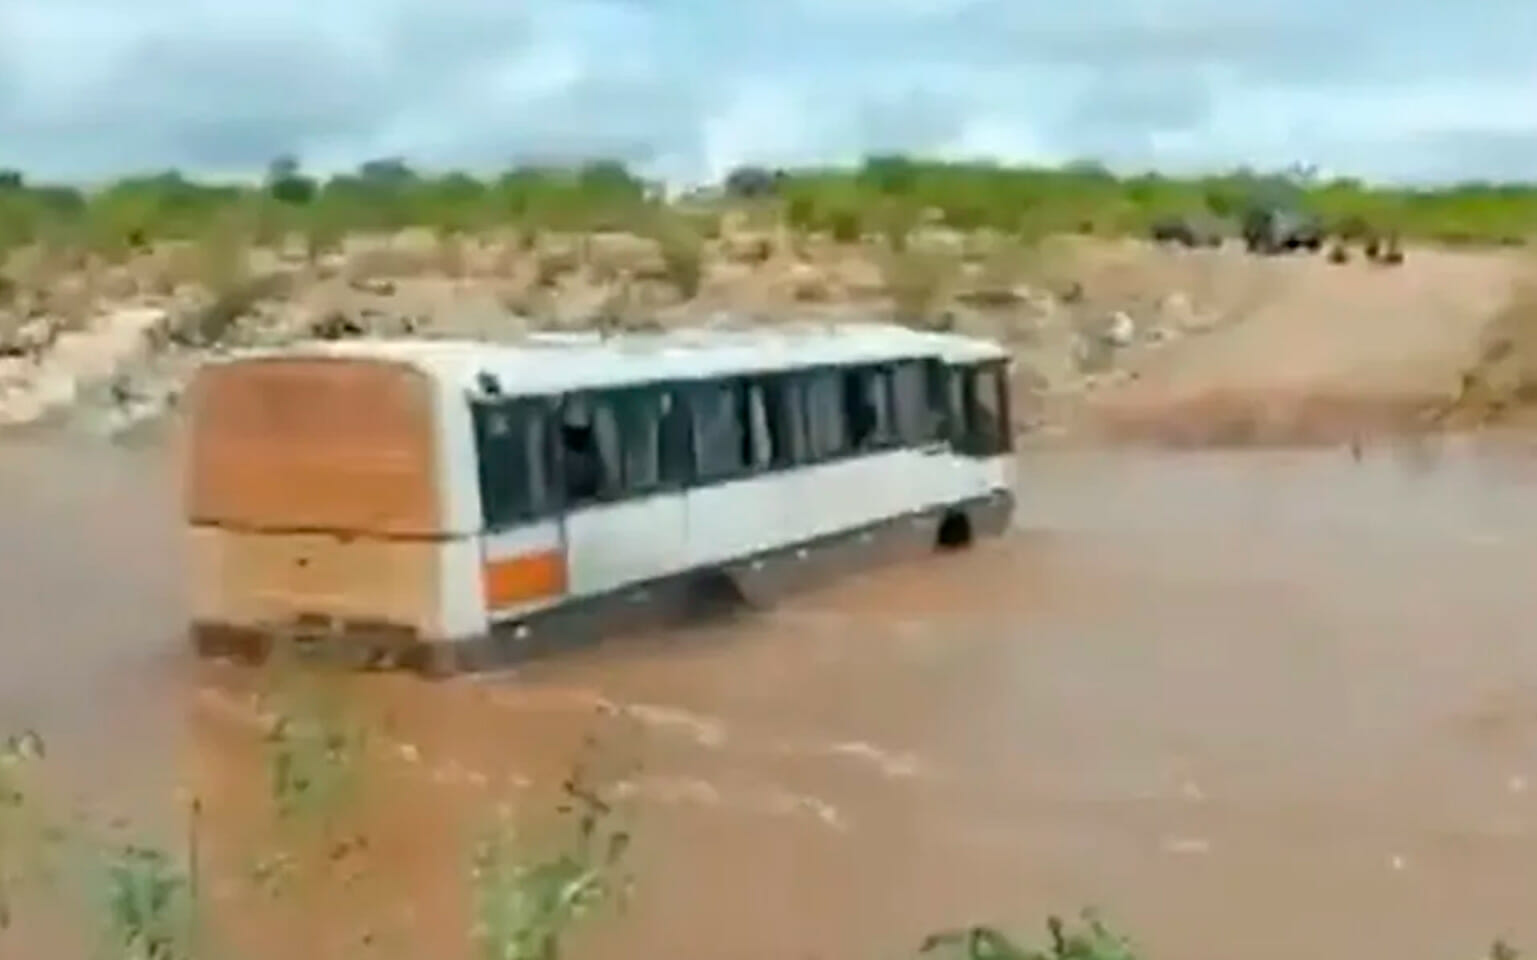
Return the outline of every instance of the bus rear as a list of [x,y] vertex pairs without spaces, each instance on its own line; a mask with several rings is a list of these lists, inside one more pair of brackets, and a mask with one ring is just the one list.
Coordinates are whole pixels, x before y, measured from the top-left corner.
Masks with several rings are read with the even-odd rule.
[[284,356],[240,359],[205,366],[189,391],[185,495],[194,637],[203,653],[266,653],[274,639],[338,638],[337,645],[366,658],[391,662],[415,649],[419,641],[443,636],[455,546],[473,552],[473,537],[456,537],[447,522],[434,385],[427,375],[407,365],[369,358]]

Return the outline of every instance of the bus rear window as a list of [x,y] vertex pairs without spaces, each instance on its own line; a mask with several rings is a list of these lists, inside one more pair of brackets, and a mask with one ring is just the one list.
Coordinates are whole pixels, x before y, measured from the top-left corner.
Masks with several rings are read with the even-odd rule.
[[348,359],[262,359],[209,367],[200,374],[190,395],[187,507],[191,522],[267,529],[312,530],[385,534],[432,534],[440,532],[430,388],[424,377],[399,365]]

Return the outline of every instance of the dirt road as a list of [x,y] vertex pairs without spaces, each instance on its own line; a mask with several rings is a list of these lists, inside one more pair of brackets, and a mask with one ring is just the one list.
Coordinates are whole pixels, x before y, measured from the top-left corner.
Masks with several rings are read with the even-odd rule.
[[1217,316],[1209,331],[1135,357],[1125,364],[1133,378],[1093,395],[1090,418],[1116,434],[1200,442],[1213,439],[1337,440],[1413,422],[1423,410],[1440,407],[1459,394],[1461,374],[1478,358],[1484,325],[1511,295],[1518,278],[1537,275],[1525,252],[1410,250],[1406,264],[1392,269],[1360,261],[1337,266],[1321,256],[1253,258],[1234,250],[1190,255],[1145,249],[1126,258],[1143,285],[1160,282],[1160,273],[1221,277],[1220,286],[1209,283],[1208,306]]

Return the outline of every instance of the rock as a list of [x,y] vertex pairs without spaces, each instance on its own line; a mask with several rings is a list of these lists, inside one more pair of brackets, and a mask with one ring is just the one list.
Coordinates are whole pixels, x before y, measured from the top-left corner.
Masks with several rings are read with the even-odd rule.
[[1005,309],[1017,306],[1027,301],[1028,293],[1026,289],[1016,285],[1007,286],[979,284],[957,294],[957,300],[970,306],[980,308]]
[[712,301],[730,299],[735,292],[753,281],[758,275],[752,268],[746,265],[725,261],[714,261],[706,265],[701,285],[701,296]]
[[1110,369],[1113,362],[1113,345],[1107,336],[1093,337],[1080,335],[1073,340],[1072,354],[1076,368],[1081,374],[1090,375],[1098,374]]
[[833,299],[832,285],[823,272],[808,264],[797,264],[792,266],[784,275],[784,282],[793,300],[803,303],[824,303]]
[[1162,321],[1176,327],[1182,327],[1195,317],[1196,313],[1188,296],[1181,292],[1175,291],[1164,296],[1159,304],[1159,311]]
[[53,410],[69,406],[93,390],[100,394],[105,404],[116,404],[123,390],[122,376],[126,368],[150,357],[154,332],[168,322],[164,308],[122,308],[96,318],[86,329],[58,334],[29,370],[12,380],[0,409],[0,422],[15,424],[34,421]]
[[1111,318],[1110,324],[1104,335],[1106,342],[1116,347],[1129,347],[1136,339],[1136,324],[1125,311],[1116,311]]
[[422,255],[429,255],[436,252],[440,243],[440,236],[436,231],[425,227],[411,227],[399,231],[391,237],[386,238],[386,246],[397,251]]
[[601,276],[616,276],[623,273],[638,275],[654,275],[665,271],[660,243],[650,238],[619,231],[606,231],[593,234],[586,239],[588,264]]
[[312,336],[324,340],[336,340],[361,336],[367,332],[363,324],[339,311],[333,311],[324,315],[310,325],[309,331]]
[[394,282],[387,279],[368,277],[353,277],[349,282],[349,286],[356,291],[378,296],[390,296],[394,294],[397,288]]
[[0,356],[27,357],[34,357],[51,347],[59,335],[60,329],[56,321],[47,315],[28,319],[17,324],[10,333],[0,332]]
[[866,300],[882,297],[886,292],[886,280],[878,264],[867,257],[846,257],[831,265],[828,271],[828,279],[849,298]]
[[965,235],[953,229],[934,226],[926,226],[913,231],[908,240],[908,249],[918,253],[941,255],[959,259],[965,256],[967,245]]
[[550,304],[549,319],[557,329],[574,329],[588,326],[594,318],[600,315],[609,301],[609,293],[603,288],[585,284],[572,284],[561,289]]
[[722,235],[719,242],[720,257],[728,262],[753,266],[764,264],[773,257],[776,247],[774,237],[768,233],[748,232],[735,232]]

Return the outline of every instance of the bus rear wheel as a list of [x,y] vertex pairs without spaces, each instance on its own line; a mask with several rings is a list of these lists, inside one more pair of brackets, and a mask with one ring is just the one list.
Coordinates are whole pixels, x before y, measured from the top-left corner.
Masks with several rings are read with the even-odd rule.
[[973,530],[969,516],[963,511],[952,511],[945,514],[938,528],[935,545],[942,550],[957,550],[970,546],[973,540]]

